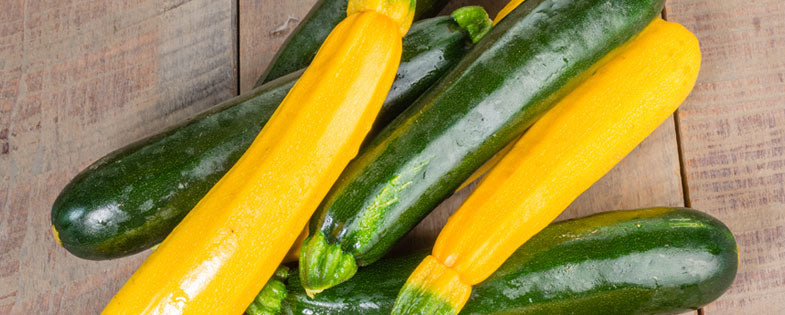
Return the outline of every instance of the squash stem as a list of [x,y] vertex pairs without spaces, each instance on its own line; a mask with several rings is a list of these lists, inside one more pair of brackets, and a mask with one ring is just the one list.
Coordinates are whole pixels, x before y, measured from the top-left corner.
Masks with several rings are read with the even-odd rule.
[[282,265],[278,267],[273,276],[258,294],[252,303],[248,307],[245,312],[249,315],[267,315],[280,314],[283,300],[288,294],[284,281],[285,282],[288,277],[289,271],[288,267]]
[[332,244],[327,241],[323,233],[320,231],[306,239],[301,248],[300,263],[300,272],[299,276],[302,284],[305,289],[308,296],[313,297],[325,289],[335,286],[351,278],[357,271],[357,265],[353,255],[342,250],[340,244]]
[[466,6],[457,9],[451,13],[451,16],[461,28],[467,31],[473,43],[477,43],[481,39],[491,30],[493,23],[484,9],[480,6]]
[[432,256],[427,256],[413,272],[400,292],[396,300],[391,314],[395,315],[414,314],[457,314],[468,300],[471,292],[471,286],[462,282],[457,272],[451,269]]

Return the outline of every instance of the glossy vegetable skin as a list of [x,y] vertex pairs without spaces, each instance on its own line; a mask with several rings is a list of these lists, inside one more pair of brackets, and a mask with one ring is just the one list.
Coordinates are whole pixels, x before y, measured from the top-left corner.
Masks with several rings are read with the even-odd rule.
[[[279,49],[267,68],[256,83],[257,87],[285,75],[307,67],[316,54],[317,50],[329,33],[346,15],[348,0],[319,0],[313,6],[309,12],[302,20]],[[445,6],[448,0],[418,0],[414,21],[434,16]]]
[[402,38],[410,26],[414,8],[414,0],[350,0],[346,18],[333,29],[314,59],[245,153],[223,178],[219,181],[136,271],[104,309],[104,314],[241,314],[273,274],[317,206],[341,171],[356,154],[391,86],[401,58]]
[[[111,259],[136,253],[160,243],[207,192],[229,169],[249,146],[302,73],[298,71],[220,104],[197,116],[168,130],[120,149],[95,162],[72,180],[61,192],[52,208],[52,222],[55,233],[59,235],[63,247],[81,258],[94,259]],[[425,90],[465,55],[469,48],[469,34],[449,17],[437,17],[415,23],[403,41],[402,60],[392,87],[377,117],[372,133],[384,126],[407,107]]]
[[[648,210],[610,212],[580,220],[558,223],[538,234],[523,246],[527,251],[519,250],[485,281],[476,286],[462,314],[489,314],[500,308],[512,310],[519,314],[562,314],[579,309],[598,314],[631,314],[676,313],[697,309],[720,297],[732,284],[738,268],[738,253],[733,235],[723,223],[701,212],[687,209],[656,208]],[[528,271],[525,277],[510,277],[524,270]]]
[[615,57],[600,68],[529,129],[506,155],[481,181],[475,190],[452,216],[437,238],[433,251],[412,274],[399,295],[393,314],[416,314],[435,307],[447,309],[443,314],[457,313],[466,301],[472,286],[486,279],[519,247],[558,216],[571,202],[609,171],[674,112],[692,90],[700,67],[700,51],[696,37],[680,25],[656,19],[637,37],[619,49]]
[[[609,212],[550,225],[522,246],[489,278],[476,286],[461,314],[571,314],[579,310],[584,314],[629,314],[674,313],[697,309],[719,297],[733,282],[738,266],[737,247],[732,234],[724,224],[708,215],[694,210],[682,208],[652,208]],[[427,254],[416,254],[402,257],[384,259],[359,271],[355,277],[310,299],[306,295],[295,272],[286,281],[279,279],[271,288],[281,288],[286,283],[286,294],[281,307],[281,314],[389,314],[396,295],[410,273]],[[280,289],[274,294],[265,291],[259,295],[266,301],[281,300]],[[248,310],[250,315],[261,314]]]
[[603,57],[641,31],[663,8],[663,0],[597,2],[593,0],[558,1],[549,0],[528,0],[493,28],[455,67],[380,133],[348,166],[320,206],[310,223],[311,233],[302,248],[299,269],[303,284],[314,292],[337,284],[351,277],[356,267],[370,264],[388,252],[395,243],[441,202],[452,194],[474,171],[525,130],[586,77]]
[[384,104],[378,115],[371,131],[366,138],[367,142],[375,138],[377,134],[408,107],[440,78],[464,57],[472,46],[472,38],[483,38],[491,24],[484,9],[480,7],[461,7],[454,12],[470,12],[468,16],[442,16],[424,20],[414,24],[403,40],[404,49],[400,66],[396,76],[396,80],[388,94]]

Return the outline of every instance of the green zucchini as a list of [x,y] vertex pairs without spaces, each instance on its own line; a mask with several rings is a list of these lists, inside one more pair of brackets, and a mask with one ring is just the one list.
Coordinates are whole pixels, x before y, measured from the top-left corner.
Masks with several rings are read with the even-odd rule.
[[[97,161],[77,175],[61,192],[52,208],[53,229],[62,246],[78,257],[90,259],[110,259],[140,252],[162,241],[177,224],[238,159],[250,144],[295,82],[301,71],[283,77],[219,105],[188,121],[163,132],[120,149]],[[392,88],[395,92],[385,100],[378,125],[390,120],[459,60],[469,50],[471,35],[449,17],[438,17],[415,23],[403,41],[404,62],[400,66]],[[485,19],[469,18],[461,21],[461,25],[490,24],[487,14]]]
[[[523,245],[487,280],[476,286],[461,314],[627,314],[672,313],[696,309],[714,300],[727,290],[735,278],[738,264],[737,247],[732,234],[723,223],[706,214],[686,208],[654,208],[649,209],[608,212],[588,217],[552,224]],[[389,314],[400,288],[427,252],[403,257],[384,259],[359,271],[355,277],[333,288],[324,291],[312,299],[308,297],[295,272],[287,280],[285,299],[280,292],[274,297],[262,291],[259,298],[274,306],[271,300],[281,300],[280,311],[284,314]],[[281,279],[267,283],[273,287],[284,287]],[[248,314],[261,314],[249,309]]]
[[301,248],[299,275],[305,287],[315,293],[351,278],[357,268],[378,260],[404,235],[441,202],[451,195],[475,170],[531,125],[559,100],[596,69],[617,48],[637,34],[659,15],[664,5],[664,0],[629,0],[609,1],[587,0],[527,0],[496,25],[460,62],[378,135],[346,168],[315,213],[310,224],[310,235]]
[[[309,12],[281,46],[265,71],[256,83],[257,87],[277,78],[308,66],[322,43],[333,28],[346,17],[348,0],[318,0]],[[446,5],[447,0],[418,0],[416,4],[415,21],[434,16]]]

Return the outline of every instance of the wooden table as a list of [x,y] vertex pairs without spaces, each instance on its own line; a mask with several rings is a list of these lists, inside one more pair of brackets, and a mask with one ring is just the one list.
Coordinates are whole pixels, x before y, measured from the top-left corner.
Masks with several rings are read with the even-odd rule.
[[[254,0],[222,1],[200,0],[131,1],[73,0],[47,1],[4,0],[0,10],[0,314],[90,314],[99,312],[148,253],[111,261],[96,262],[77,259],[55,244],[49,228],[50,207],[61,188],[80,170],[110,151],[153,133],[250,88],[287,35],[315,0]],[[683,24],[700,38],[704,62],[696,88],[680,110],[611,172],[578,199],[561,217],[575,217],[606,210],[655,206],[690,206],[713,214],[731,227],[739,244],[741,264],[734,286],[721,298],[702,310],[708,314],[785,314],[785,78],[785,2],[778,0],[668,0],[663,17]],[[464,189],[444,204],[405,239],[406,246],[421,246],[432,242],[437,231],[469,191]],[[492,15],[507,1],[454,1],[445,12],[465,4],[483,4]]]

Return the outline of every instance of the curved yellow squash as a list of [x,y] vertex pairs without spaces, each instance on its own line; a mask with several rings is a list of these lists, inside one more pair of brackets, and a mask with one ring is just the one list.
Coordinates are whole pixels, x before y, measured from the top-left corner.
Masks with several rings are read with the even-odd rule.
[[406,294],[426,297],[458,313],[468,298],[472,286],[487,278],[521,245],[549,224],[577,197],[610,170],[673,113],[688,95],[695,83],[700,66],[700,52],[697,39],[681,25],[657,19],[637,37],[620,48],[617,55],[566,97],[533,126],[480,182],[477,188],[450,219],[438,237],[432,253],[413,273],[402,290],[399,299]]
[[[413,10],[414,0],[397,0],[353,1],[347,16],[329,35],[311,65],[301,77],[247,151],[226,175],[221,179],[149,257],[104,309],[105,314],[241,314],[274,272],[302,230],[310,216],[348,162],[355,156],[393,81],[401,56],[402,29],[411,23],[408,10]],[[373,8],[396,14],[391,17],[373,10]]]

